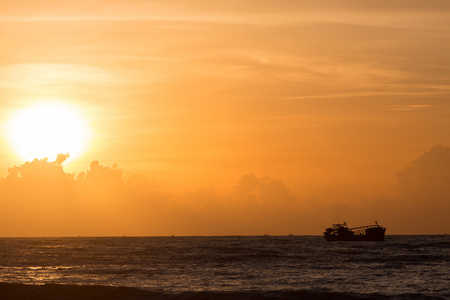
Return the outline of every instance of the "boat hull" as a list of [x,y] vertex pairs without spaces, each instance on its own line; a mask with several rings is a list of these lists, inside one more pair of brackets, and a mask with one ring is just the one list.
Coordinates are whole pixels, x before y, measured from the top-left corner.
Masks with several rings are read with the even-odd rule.
[[358,227],[359,230],[355,231],[345,226],[336,226],[333,228],[328,228],[324,234],[324,238],[328,241],[384,241],[385,234],[386,228],[377,225],[375,226],[368,226]]

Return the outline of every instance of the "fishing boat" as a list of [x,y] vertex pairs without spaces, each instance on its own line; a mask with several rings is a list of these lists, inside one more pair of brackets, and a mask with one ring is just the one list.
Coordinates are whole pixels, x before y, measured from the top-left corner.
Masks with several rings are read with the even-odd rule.
[[334,224],[324,232],[324,238],[328,241],[384,241],[384,239],[386,228],[381,226],[375,220],[375,225],[371,225],[349,228],[345,222],[341,224],[340,223]]

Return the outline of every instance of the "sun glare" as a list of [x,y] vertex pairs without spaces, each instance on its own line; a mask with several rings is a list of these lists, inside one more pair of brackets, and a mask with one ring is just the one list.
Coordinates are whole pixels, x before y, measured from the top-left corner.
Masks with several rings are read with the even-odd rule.
[[20,110],[15,113],[7,125],[7,133],[10,144],[16,154],[22,159],[29,160],[46,157],[53,161],[60,152],[64,154],[69,153],[71,158],[79,156],[84,150],[87,144],[88,132],[87,127],[81,115],[75,107],[66,104],[56,103],[43,103]]

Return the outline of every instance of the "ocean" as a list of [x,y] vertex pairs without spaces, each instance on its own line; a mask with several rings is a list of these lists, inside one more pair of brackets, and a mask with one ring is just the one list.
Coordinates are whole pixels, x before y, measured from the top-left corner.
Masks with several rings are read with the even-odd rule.
[[450,299],[450,235],[388,236],[384,242],[326,242],[322,236],[240,236],[218,237],[78,237],[56,238],[0,238],[0,299],[281,299]]

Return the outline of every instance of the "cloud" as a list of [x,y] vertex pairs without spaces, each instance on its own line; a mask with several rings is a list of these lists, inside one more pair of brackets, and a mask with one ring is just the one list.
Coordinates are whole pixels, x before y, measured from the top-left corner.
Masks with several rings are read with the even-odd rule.
[[122,171],[115,165],[111,168],[100,165],[99,161],[94,161],[90,164],[90,168],[87,172],[84,180],[90,184],[97,186],[107,186],[111,188],[118,188],[123,186],[122,177]]
[[60,154],[55,161],[36,159],[8,169],[8,174],[0,180],[0,236],[134,235],[189,235],[272,234],[318,234],[339,214],[342,221],[346,221],[352,226],[369,224],[375,220],[388,227],[390,233],[443,233],[450,225],[447,216],[450,206],[448,199],[450,192],[450,147],[435,146],[397,174],[398,182],[395,194],[368,194],[366,198],[342,200],[342,195],[323,197],[308,197],[298,192],[294,195],[284,182],[267,176],[261,177],[251,173],[242,175],[234,187],[227,192],[218,193],[213,185],[206,186],[193,192],[186,193],[184,197],[173,196],[164,191],[161,183],[142,174],[134,174],[124,181],[122,170],[115,165],[111,167],[105,166],[98,161],[93,161],[85,172],[78,174],[65,173],[62,166],[68,155]]
[[282,205],[283,206],[294,203],[295,201],[289,190],[282,181],[271,178],[267,176],[258,179],[254,174],[244,174],[238,182],[237,186],[235,188],[234,198],[237,200],[264,206]]
[[450,201],[447,199],[450,194],[450,147],[435,146],[414,161],[397,174],[399,182],[398,189],[402,197],[416,202],[431,203],[438,205],[443,205],[450,208]]
[[0,179],[0,195],[2,208],[0,215],[2,228],[0,235],[23,235],[27,236],[58,235],[77,235],[81,234],[96,235],[113,235],[122,234],[150,215],[145,211],[151,207],[148,203],[155,199],[162,200],[163,196],[150,190],[143,190],[141,186],[150,185],[149,179],[139,177],[139,184],[136,176],[131,177],[129,181],[125,184],[122,178],[122,172],[117,166],[109,167],[103,166],[97,161],[93,161],[88,170],[77,175],[64,172],[62,165],[69,155],[59,154],[56,160],[51,162],[46,159],[36,159],[18,166],[9,167],[7,176]]
[[0,235],[30,236],[55,235],[115,235],[130,234],[134,235],[207,234],[262,234],[266,232],[279,232],[286,231],[296,217],[296,202],[283,182],[269,177],[258,177],[253,174],[244,174],[230,194],[219,197],[214,186],[208,186],[186,194],[184,198],[174,199],[162,192],[161,184],[141,174],[134,174],[127,180],[123,179],[122,170],[115,165],[111,167],[101,165],[99,161],[93,161],[87,171],[76,174],[65,173],[62,164],[69,157],[60,153],[55,161],[39,159],[9,168],[8,175],[0,179],[0,194],[2,209],[0,213]]
[[402,111],[409,111],[414,110],[427,109],[432,107],[432,105],[418,104],[420,105],[390,105],[390,108],[387,110]]
[[4,66],[0,68],[0,76],[1,82],[0,87],[23,89],[26,88],[36,88],[44,86],[52,86],[56,83],[60,84],[69,82],[73,83],[94,84],[111,84],[119,82],[119,78],[98,67],[86,65],[41,63],[24,63]]
[[58,154],[56,159],[55,162],[58,165],[62,165],[63,162],[69,158],[69,154],[68,153],[64,154],[60,154],[62,153]]
[[32,190],[44,188],[48,186],[55,190],[61,186],[57,185],[66,183],[66,175],[63,170],[61,164],[67,157],[64,155],[60,154],[55,162],[49,162],[47,158],[41,159],[42,160],[36,159],[30,162],[26,162],[20,166],[16,166],[8,168],[8,175],[0,181],[0,186],[3,188],[8,188],[7,184],[11,184],[22,189]]
[[219,196],[213,186],[203,187],[192,193],[186,194],[185,200],[174,207],[171,217],[176,219],[179,226],[188,232],[195,232],[206,235],[218,235],[243,234],[286,233],[301,227],[303,220],[298,218],[299,214],[299,204],[282,181],[275,180],[267,176],[259,177],[253,174],[244,174],[238,181],[232,192],[226,195]]

